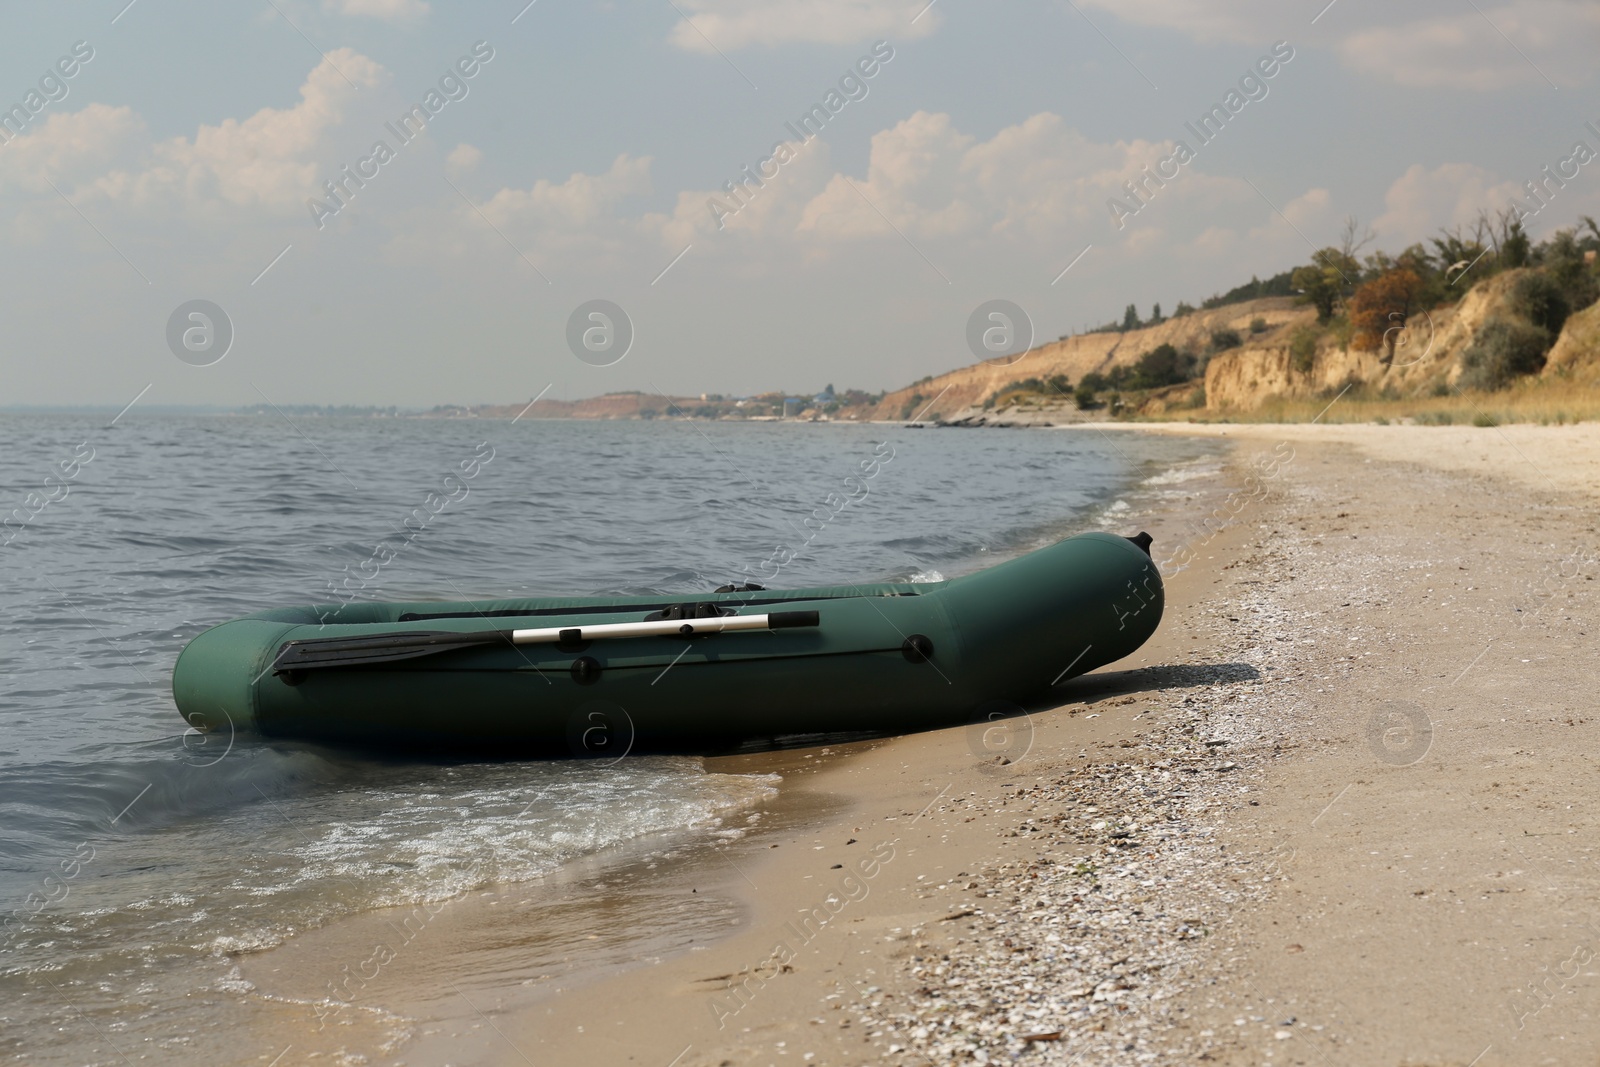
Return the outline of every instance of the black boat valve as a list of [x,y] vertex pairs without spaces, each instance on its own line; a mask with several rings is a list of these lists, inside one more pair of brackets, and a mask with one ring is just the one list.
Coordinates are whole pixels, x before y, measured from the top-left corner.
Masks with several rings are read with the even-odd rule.
[[579,685],[591,685],[599,682],[602,671],[602,666],[594,657],[582,656],[573,661],[570,670],[572,679]]
[[1149,533],[1141,531],[1138,535],[1125,538],[1134,544],[1145,553],[1147,557],[1151,555],[1151,546],[1153,542],[1153,538]]

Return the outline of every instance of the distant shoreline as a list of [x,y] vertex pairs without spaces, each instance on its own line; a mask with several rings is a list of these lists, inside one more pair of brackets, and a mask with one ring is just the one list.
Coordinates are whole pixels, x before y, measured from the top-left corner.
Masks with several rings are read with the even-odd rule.
[[[1250,411],[1177,410],[1156,415],[1136,414],[1107,418],[1103,410],[1081,410],[1066,406],[1034,406],[918,420],[849,417],[709,416],[692,413],[648,415],[522,414],[513,406],[495,405],[447,410],[341,409],[286,405],[279,413],[243,407],[155,405],[128,413],[127,420],[169,417],[340,419],[461,420],[567,422],[667,422],[900,426],[905,428],[990,429],[1145,428],[1178,425],[1193,427],[1327,424],[1354,425],[1469,425],[1484,428],[1508,424],[1566,425],[1600,421],[1600,390],[1573,389],[1560,394],[1535,388],[1489,396],[1455,396],[1403,399],[1346,396],[1333,403],[1325,399],[1286,400]],[[0,407],[0,416],[104,417],[119,412],[115,405],[75,407],[31,406]]]

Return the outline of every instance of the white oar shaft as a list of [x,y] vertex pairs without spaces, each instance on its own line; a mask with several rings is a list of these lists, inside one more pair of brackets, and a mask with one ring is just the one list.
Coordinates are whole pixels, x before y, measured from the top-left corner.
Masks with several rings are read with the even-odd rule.
[[742,631],[771,629],[770,617],[765,614],[684,620],[666,620],[643,622],[600,624],[578,627],[554,627],[511,630],[513,644],[557,643],[567,641],[664,636],[684,636]]

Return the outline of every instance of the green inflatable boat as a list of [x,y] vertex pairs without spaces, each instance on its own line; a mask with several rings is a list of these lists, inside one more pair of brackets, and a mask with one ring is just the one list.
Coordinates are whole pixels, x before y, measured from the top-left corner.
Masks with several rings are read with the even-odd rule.
[[173,671],[177,709],[193,727],[340,744],[599,755],[638,750],[719,752],[743,742],[794,735],[908,732],[993,718],[995,707],[1039,705],[1060,682],[1128,656],[1155,632],[1163,610],[1163,588],[1149,553],[1150,538],[1087,532],[973,574],[938,583],[853,585],[795,590],[727,587],[689,602],[659,598],[547,598],[461,602],[369,603],[267,610],[208,629],[187,644]]

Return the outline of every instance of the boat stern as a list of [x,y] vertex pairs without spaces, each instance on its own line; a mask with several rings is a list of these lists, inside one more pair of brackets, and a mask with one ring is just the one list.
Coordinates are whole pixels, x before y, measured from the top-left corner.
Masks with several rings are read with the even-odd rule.
[[180,714],[191,727],[202,732],[257,732],[256,681],[268,668],[280,637],[293,626],[259,619],[240,619],[210,628],[192,639],[179,655],[172,677],[173,698]]

